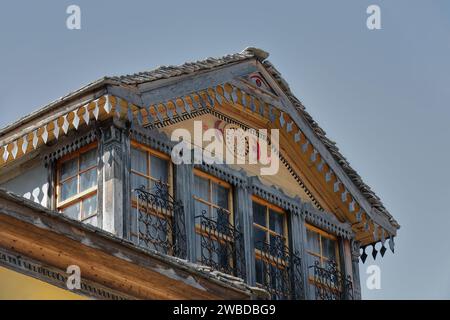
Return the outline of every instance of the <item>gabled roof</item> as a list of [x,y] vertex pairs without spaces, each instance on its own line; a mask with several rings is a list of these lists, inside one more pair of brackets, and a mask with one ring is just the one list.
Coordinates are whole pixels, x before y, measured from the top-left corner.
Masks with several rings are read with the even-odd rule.
[[393,217],[384,206],[380,199],[362,179],[358,173],[351,166],[347,159],[341,153],[335,142],[328,138],[325,131],[319,125],[306,110],[302,103],[292,92],[288,84],[277,69],[273,65],[270,61],[266,60],[269,54],[260,49],[249,47],[240,53],[228,55],[218,58],[208,58],[204,60],[193,62],[188,62],[179,66],[162,66],[154,70],[150,71],[110,78],[127,85],[138,85],[147,82],[189,74],[214,68],[229,64],[243,61],[251,58],[255,58],[259,60],[278,83],[300,114],[309,124],[319,138],[324,144],[349,177],[367,199],[371,205],[388,217],[395,226],[399,226]]
[[[0,138],[4,137],[22,125],[31,121],[34,119],[58,109],[63,104],[91,91],[101,88],[107,85],[132,86],[138,86],[142,84],[164,79],[172,78],[185,75],[195,74],[203,71],[207,71],[224,66],[240,63],[247,60],[255,59],[259,61],[266,70],[274,79],[296,109],[299,115],[305,120],[319,140],[320,140],[346,174],[372,207],[376,209],[381,215],[385,216],[394,227],[398,229],[399,225],[382,203],[380,199],[362,179],[339,150],[335,143],[327,137],[325,132],[317,123],[306,110],[304,106],[301,102],[292,92],[288,84],[283,78],[280,73],[267,59],[270,54],[260,49],[250,47],[239,53],[224,56],[220,58],[209,58],[199,61],[185,63],[179,66],[163,66],[151,71],[142,72],[134,74],[122,76],[106,77],[96,81],[74,92],[67,95],[11,125],[0,130]],[[1,146],[4,141],[0,141]]]

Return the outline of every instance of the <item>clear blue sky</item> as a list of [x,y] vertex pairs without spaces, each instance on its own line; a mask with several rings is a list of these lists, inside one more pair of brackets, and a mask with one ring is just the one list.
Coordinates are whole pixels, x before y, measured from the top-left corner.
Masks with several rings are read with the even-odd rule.
[[[237,52],[250,45],[260,47],[270,52],[270,59],[283,74],[296,94],[365,180],[383,200],[386,206],[401,224],[395,254],[388,252],[383,259],[375,261],[382,269],[382,289],[378,291],[363,290],[363,298],[450,298],[450,240],[448,233],[450,222],[448,203],[450,196],[450,151],[449,147],[450,129],[450,0],[423,0],[263,1],[67,1],[33,1],[11,0],[0,3],[0,123],[1,127],[75,89],[105,75],[117,75],[141,71],[167,64],[179,64],[185,61]],[[71,4],[80,5],[82,12],[82,31],[69,31],[66,27],[66,7]],[[371,4],[380,5],[382,15],[382,30],[370,31],[366,28],[366,8]],[[366,277],[364,265],[361,269],[362,284],[364,289]],[[366,265],[374,262],[369,258]]]

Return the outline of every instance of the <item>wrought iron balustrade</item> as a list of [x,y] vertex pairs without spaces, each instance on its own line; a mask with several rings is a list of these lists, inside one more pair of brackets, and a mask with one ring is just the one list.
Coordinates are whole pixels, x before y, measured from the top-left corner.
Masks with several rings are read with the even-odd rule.
[[293,252],[286,246],[283,238],[278,236],[277,237],[271,236],[271,243],[259,242],[255,243],[256,255],[257,282],[265,288],[271,295],[273,300],[297,300],[304,299],[303,278],[301,259],[297,252]]
[[350,276],[345,276],[338,268],[336,262],[332,261],[328,261],[324,268],[321,266],[319,261],[315,261],[314,265],[309,267],[310,271],[312,274],[312,282],[315,292],[315,296],[316,300],[353,300],[353,288],[351,278]]
[[182,203],[173,199],[168,190],[167,185],[161,182],[157,182],[150,191],[143,186],[135,190],[136,198],[136,203],[135,226],[138,245],[143,247],[152,249],[167,255],[174,256],[185,259],[187,254],[184,215],[184,211]]
[[222,209],[218,209],[216,220],[212,219],[208,217],[206,211],[202,211],[202,215],[195,217],[196,221],[196,228],[200,243],[199,259],[201,264],[208,266],[215,270],[244,279],[245,277],[245,266],[243,240],[243,235],[228,221],[228,214]]

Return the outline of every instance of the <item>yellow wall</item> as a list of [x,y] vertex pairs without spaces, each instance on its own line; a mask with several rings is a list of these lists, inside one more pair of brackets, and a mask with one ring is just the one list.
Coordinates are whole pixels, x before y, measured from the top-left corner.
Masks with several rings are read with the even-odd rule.
[[0,267],[0,300],[8,299],[9,300],[85,300],[86,298],[75,294],[66,290],[64,290],[31,277]]
[[[284,164],[280,161],[278,174],[270,176],[261,176],[260,174],[261,164],[232,164],[229,166],[237,170],[244,169],[249,176],[258,176],[263,183],[269,186],[275,185],[279,187],[288,195],[292,197],[299,196],[303,201],[310,202],[311,199],[300,185],[291,174]],[[213,128],[223,128],[225,122],[210,114],[205,114],[190,120],[183,121],[160,129],[170,137],[173,131],[180,128],[188,130],[191,134],[192,140],[194,136],[194,121],[202,121],[203,127],[203,131]],[[202,141],[204,144],[199,146],[204,149],[210,142],[206,142]],[[222,157],[225,153],[225,143],[224,145],[224,150],[222,153]]]

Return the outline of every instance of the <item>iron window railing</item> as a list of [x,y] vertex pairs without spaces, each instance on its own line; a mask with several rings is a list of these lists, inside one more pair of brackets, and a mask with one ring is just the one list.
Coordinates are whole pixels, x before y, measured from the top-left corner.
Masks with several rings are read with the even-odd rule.
[[195,217],[196,221],[196,228],[200,243],[199,247],[200,251],[198,255],[201,264],[208,266],[215,270],[244,279],[245,277],[245,266],[243,236],[226,218],[228,215],[219,211],[224,209],[217,209],[217,220],[209,218],[206,211],[202,211],[201,215]]
[[167,185],[161,182],[155,182],[150,192],[143,186],[135,190],[136,198],[136,213],[135,215],[137,242],[139,246],[152,249],[164,254],[174,256],[185,259],[187,255],[185,223],[184,218],[184,211],[182,203],[173,199],[168,190]]
[[311,279],[310,280],[314,288],[315,298],[317,300],[353,300],[353,288],[352,281],[350,276],[346,276],[339,270],[335,261],[329,260],[323,268],[319,261],[315,261],[314,265],[309,267]]
[[279,300],[297,300],[304,299],[302,263],[298,253],[291,250],[285,245],[285,240],[281,237],[271,237],[271,243],[259,242],[255,243],[256,255],[256,260],[257,282],[265,288],[271,295],[272,299]]

